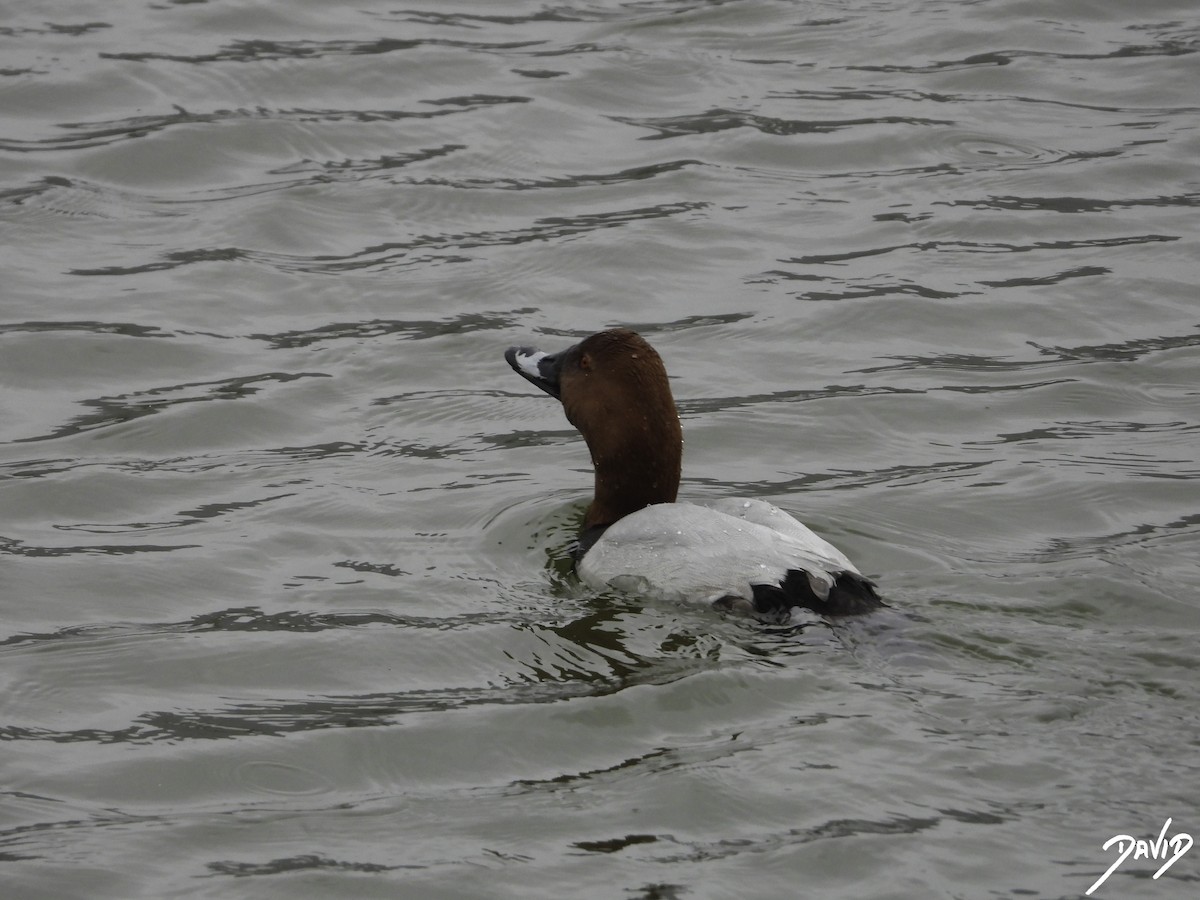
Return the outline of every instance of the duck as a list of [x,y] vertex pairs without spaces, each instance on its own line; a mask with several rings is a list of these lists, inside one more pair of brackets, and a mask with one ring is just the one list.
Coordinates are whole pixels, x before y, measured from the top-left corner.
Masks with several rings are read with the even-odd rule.
[[874,581],[864,576],[842,552],[785,511],[759,498],[724,498],[702,504],[677,500],[682,470],[682,428],[662,357],[640,334],[624,327],[596,333],[554,354],[531,346],[512,346],[505,353],[506,361],[520,376],[560,402],[568,421],[580,432],[588,448],[594,471],[594,487],[573,552],[576,575],[589,587],[688,603],[704,603],[727,613],[774,621],[788,620],[797,607],[828,617],[860,615],[885,606]]

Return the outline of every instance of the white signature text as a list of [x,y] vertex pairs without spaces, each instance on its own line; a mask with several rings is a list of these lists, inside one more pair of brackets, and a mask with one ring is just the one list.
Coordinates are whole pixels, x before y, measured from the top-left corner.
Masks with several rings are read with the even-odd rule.
[[1134,860],[1143,859],[1166,860],[1154,874],[1152,878],[1157,879],[1194,845],[1191,834],[1180,832],[1167,839],[1166,835],[1173,819],[1167,818],[1156,840],[1150,841],[1135,838],[1125,834],[1115,835],[1103,844],[1102,849],[1108,851],[1113,845],[1117,846],[1118,855],[1111,865],[1085,893],[1089,896],[1095,891],[1132,855]]

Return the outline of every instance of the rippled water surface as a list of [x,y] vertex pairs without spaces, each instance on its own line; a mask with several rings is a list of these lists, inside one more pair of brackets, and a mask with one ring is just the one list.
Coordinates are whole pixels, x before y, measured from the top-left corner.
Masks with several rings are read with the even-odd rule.
[[[121,0],[8,4],[0,14],[0,881],[7,898],[315,897],[876,898],[1081,897],[1117,857],[1110,836],[1200,835],[1200,369],[1200,8],[1190,1],[935,0],[357,3]],[[761,496],[801,516],[879,580],[892,608],[865,621],[768,626],[580,587],[565,555],[591,488],[586,449],[555,403],[513,375],[501,356],[510,343],[558,347],[616,323],[642,330],[667,360],[686,433],[685,496]],[[1200,884],[1200,847],[1153,880],[1160,859],[1130,858],[1091,896],[1184,898]]]

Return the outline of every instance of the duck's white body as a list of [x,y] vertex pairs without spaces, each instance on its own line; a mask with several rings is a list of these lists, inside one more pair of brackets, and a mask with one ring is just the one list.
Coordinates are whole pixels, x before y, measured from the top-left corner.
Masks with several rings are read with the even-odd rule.
[[581,580],[599,590],[608,588],[679,601],[705,602],[737,597],[753,601],[753,585],[774,586],[783,583],[789,571],[802,570],[814,595],[826,600],[839,573],[861,574],[843,553],[784,511],[762,500],[729,498],[702,505],[686,503],[667,503],[648,506],[612,524],[576,564]]

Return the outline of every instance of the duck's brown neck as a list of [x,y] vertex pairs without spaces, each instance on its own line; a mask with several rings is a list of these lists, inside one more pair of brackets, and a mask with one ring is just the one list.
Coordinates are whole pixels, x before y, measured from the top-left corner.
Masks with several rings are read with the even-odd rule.
[[636,420],[624,419],[626,426],[617,439],[609,438],[588,441],[595,473],[594,496],[583,521],[583,530],[611,525],[625,516],[651,504],[672,502],[676,500],[681,475],[682,433],[673,401],[669,410],[640,410]]

